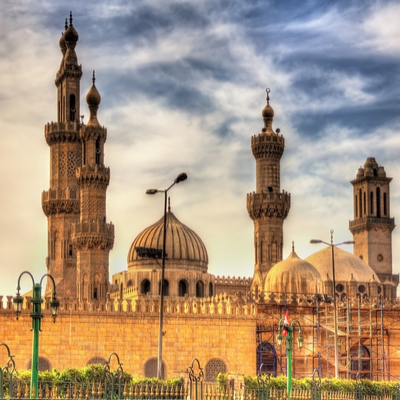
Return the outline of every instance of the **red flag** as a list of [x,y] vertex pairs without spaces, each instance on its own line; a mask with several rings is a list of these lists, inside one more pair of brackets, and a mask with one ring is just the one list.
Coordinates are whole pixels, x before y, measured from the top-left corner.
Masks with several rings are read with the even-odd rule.
[[283,328],[284,326],[283,336],[285,337],[287,336],[287,332],[289,327],[289,319],[288,310],[286,310],[285,319],[284,318]]

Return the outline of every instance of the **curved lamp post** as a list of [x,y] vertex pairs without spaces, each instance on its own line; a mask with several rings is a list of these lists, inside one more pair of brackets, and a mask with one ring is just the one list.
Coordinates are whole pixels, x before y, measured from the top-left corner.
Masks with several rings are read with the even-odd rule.
[[332,273],[333,277],[332,281],[333,287],[332,296],[333,294],[334,314],[334,345],[335,367],[335,378],[339,378],[339,372],[338,340],[337,335],[338,337],[338,319],[337,312],[336,289],[336,283],[335,268],[334,247],[342,245],[347,245],[354,244],[354,241],[347,241],[335,244],[333,242],[333,236],[334,230],[332,229],[330,230],[331,238],[331,242],[329,243],[321,240],[315,239],[310,240],[310,244],[318,244],[322,243],[326,245],[331,247],[332,251]]
[[165,264],[166,256],[165,252],[166,244],[166,236],[167,214],[167,193],[174,185],[179,183],[187,179],[187,173],[180,173],[175,179],[173,183],[165,190],[151,189],[146,190],[146,194],[152,195],[160,192],[164,194],[164,212],[163,235],[162,262],[161,268],[160,303],[159,327],[158,348],[157,371],[157,378],[161,380],[162,364],[162,350],[163,328],[163,322],[164,290],[164,286]]
[[43,275],[39,283],[35,283],[34,279],[31,273],[27,271],[23,271],[18,278],[17,293],[13,300],[13,306],[17,321],[22,310],[23,299],[20,293],[20,282],[21,278],[24,274],[28,274],[31,278],[33,283],[33,288],[31,301],[32,305],[32,311],[30,315],[32,319],[33,343],[32,349],[31,378],[30,397],[38,398],[38,372],[39,356],[38,352],[39,346],[39,331],[41,331],[41,320],[43,316],[41,309],[41,305],[43,301],[41,294],[42,282],[45,277],[49,277],[53,284],[53,295],[50,304],[51,313],[53,318],[54,323],[58,314],[59,301],[56,297],[56,287],[55,282],[52,276],[48,274]]
[[[285,318],[281,318],[279,322],[278,329],[278,334],[276,338],[278,346],[281,346],[283,338],[286,340],[287,362],[287,390],[288,400],[292,399],[291,398],[292,380],[292,355],[293,347],[292,343],[293,341],[293,337],[294,325],[297,324],[299,329],[299,336],[297,339],[297,343],[300,350],[303,344],[302,329],[300,324],[298,320],[293,320],[289,326],[283,326],[283,322]],[[282,334],[282,329],[286,330],[287,334],[286,337]]]

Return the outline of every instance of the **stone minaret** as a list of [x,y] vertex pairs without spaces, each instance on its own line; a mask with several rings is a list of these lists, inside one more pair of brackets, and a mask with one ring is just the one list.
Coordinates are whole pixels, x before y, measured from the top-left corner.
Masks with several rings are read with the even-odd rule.
[[250,218],[254,221],[255,268],[253,283],[253,289],[262,285],[267,274],[274,264],[282,260],[283,236],[283,221],[287,217],[290,207],[290,194],[280,191],[280,162],[284,149],[285,141],[283,136],[279,134],[279,129],[275,133],[272,127],[274,112],[269,103],[269,89],[267,89],[267,104],[262,112],[264,123],[261,133],[251,138],[251,148],[256,161],[256,191],[247,195],[247,207]]
[[355,242],[354,249],[354,254],[362,259],[374,270],[381,281],[383,283],[389,280],[396,284],[398,283],[398,275],[392,276],[392,241],[391,234],[395,226],[394,218],[390,218],[390,183],[392,179],[387,177],[383,166],[378,166],[374,157],[368,157],[363,168],[359,168],[356,177],[351,183],[353,187],[354,213],[354,220],[349,222],[349,228],[352,234]]
[[[71,241],[71,225],[79,219],[79,190],[75,173],[77,167],[81,165],[81,144],[79,134],[80,91],[81,67],[78,63],[75,49],[79,36],[73,26],[71,13],[68,25],[66,20],[65,30],[59,42],[62,54],[62,60],[55,81],[57,89],[57,122],[48,123],[45,127],[45,138],[50,148],[50,190],[42,192],[42,208],[48,220],[48,254],[46,260],[47,270],[55,280],[57,288],[57,296],[64,297],[76,297],[76,254]],[[46,290],[46,296],[52,292],[52,283],[48,280]]]
[[76,174],[80,190],[80,221],[73,225],[72,238],[74,246],[77,250],[77,278],[76,282],[78,299],[81,301],[85,299],[92,300],[105,300],[109,284],[109,253],[113,246],[114,240],[114,226],[106,221],[106,192],[110,177],[110,169],[104,166],[104,146],[107,136],[107,129],[99,125],[97,113],[101,99],[100,95],[95,86],[95,77],[93,71],[93,84],[86,97],[90,113],[90,117],[87,125],[82,125],[80,132],[80,138],[82,142],[82,165],[77,169]]

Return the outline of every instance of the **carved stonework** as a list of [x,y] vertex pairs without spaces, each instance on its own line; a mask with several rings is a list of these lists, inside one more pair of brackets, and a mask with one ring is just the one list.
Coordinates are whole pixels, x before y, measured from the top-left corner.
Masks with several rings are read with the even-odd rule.
[[42,201],[42,208],[45,215],[48,216],[58,214],[75,214],[79,213],[80,207],[79,200],[49,200],[45,201]]

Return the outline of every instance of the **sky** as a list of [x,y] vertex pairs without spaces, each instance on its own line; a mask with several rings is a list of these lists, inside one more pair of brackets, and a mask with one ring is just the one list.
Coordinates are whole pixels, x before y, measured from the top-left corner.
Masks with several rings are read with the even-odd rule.
[[[289,255],[293,240],[298,257],[305,258],[322,247],[308,243],[313,238],[329,241],[332,228],[336,243],[353,239],[347,225],[353,219],[352,180],[367,157],[375,157],[393,180],[391,184],[391,217],[400,217],[400,67],[400,2],[388,1],[200,0],[135,0],[60,1],[48,0],[2,0],[0,4],[0,246],[0,295],[14,295],[20,272],[29,270],[38,282],[46,271],[47,221],[41,207],[41,192],[49,189],[49,148],[44,139],[44,124],[56,120],[56,88],[53,82],[62,57],[58,43],[64,28],[64,21],[73,11],[73,24],[79,35],[76,52],[83,71],[81,82],[81,114],[89,120],[85,97],[91,85],[92,70],[96,70],[96,86],[102,97],[97,119],[108,129],[104,163],[111,168],[111,178],[107,193],[107,220],[115,224],[115,243],[110,255],[110,276],[127,268],[127,254],[132,241],[144,229],[159,219],[163,212],[163,195],[147,196],[144,191],[149,188],[166,189],[180,172],[187,172],[188,179],[170,190],[172,210],[178,219],[196,232],[206,245],[209,257],[209,272],[215,275],[252,277],[254,264],[253,225],[246,208],[246,194],[255,190],[255,163],[250,146],[251,136],[259,134],[263,124],[261,112],[266,103],[266,87],[270,88],[270,103],[275,111],[273,126],[280,129],[287,143],[281,162],[281,189],[291,193],[291,210],[284,224],[284,259]],[[393,231],[393,273],[400,273],[400,227]],[[23,290],[30,290],[31,282],[26,276],[21,281]]]

